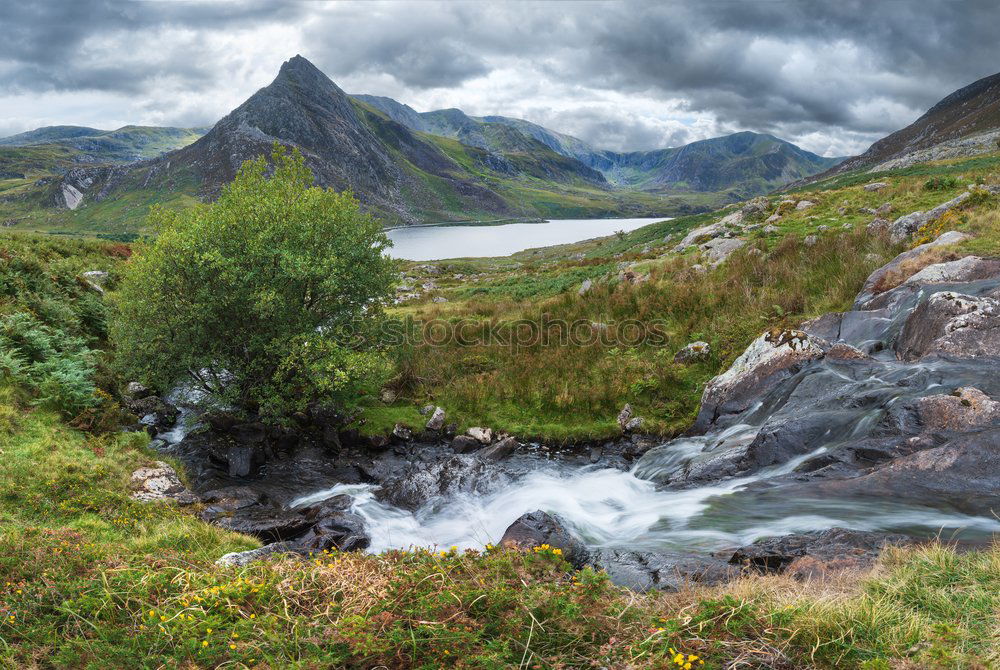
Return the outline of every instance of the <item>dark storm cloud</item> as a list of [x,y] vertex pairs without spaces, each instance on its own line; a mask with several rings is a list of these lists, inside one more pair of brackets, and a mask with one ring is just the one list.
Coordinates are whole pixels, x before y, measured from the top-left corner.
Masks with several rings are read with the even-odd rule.
[[[995,0],[788,0],[703,0],[696,2],[413,3],[251,2],[3,2],[5,39],[0,43],[0,89],[7,92],[108,91],[131,95],[143,104],[163,104],[149,92],[166,76],[181,90],[204,91],[231,85],[232,68],[255,63],[252,46],[222,65],[203,41],[226,31],[272,25],[293,27],[301,36],[285,57],[300,51],[336,80],[349,80],[353,90],[404,96],[446,90],[454,98],[444,106],[470,106],[482,113],[506,113],[501,105],[552,110],[533,121],[564,120],[567,127],[555,127],[612,149],[652,148],[704,137],[705,133],[756,129],[838,153],[853,151],[909,122],[943,96],[972,81],[1000,70],[995,31],[1000,22],[1000,4]],[[633,100],[646,111],[608,109],[608,100]],[[172,39],[151,49],[142,37],[167,32]],[[563,96],[558,110],[541,97]],[[476,87],[476,81],[495,78],[494,88]]]
[[[214,81],[220,76],[211,62],[198,59],[198,40],[195,34],[257,25],[262,22],[289,21],[302,14],[303,5],[255,0],[243,3],[139,2],[100,0],[76,0],[28,2],[4,0],[2,22],[4,34],[0,44],[0,62],[10,64],[0,72],[0,88],[12,92],[55,90],[99,90],[137,93],[148,87],[153,78],[166,76],[178,78],[196,85]],[[177,43],[154,53],[149,52],[150,45],[134,41],[142,32],[185,28],[188,36],[177,36]]]

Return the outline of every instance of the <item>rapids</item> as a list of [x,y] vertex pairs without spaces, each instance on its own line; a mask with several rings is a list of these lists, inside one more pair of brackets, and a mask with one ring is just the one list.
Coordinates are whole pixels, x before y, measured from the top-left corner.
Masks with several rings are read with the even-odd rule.
[[[1000,382],[995,367],[976,360],[954,361],[938,358],[910,363],[897,361],[891,347],[907,315],[931,292],[954,289],[974,296],[996,288],[1000,280],[906,292],[887,309],[858,313],[852,327],[840,332],[841,340],[873,356],[868,362],[816,360],[766,394],[754,406],[704,435],[674,439],[648,451],[628,470],[589,466],[570,466],[547,460],[516,480],[488,493],[456,491],[433,499],[412,512],[379,501],[377,484],[339,484],[296,497],[288,506],[298,509],[342,493],[353,497],[352,511],[364,518],[374,551],[413,547],[479,547],[499,539],[508,525],[524,513],[541,510],[556,514],[591,548],[618,548],[705,553],[746,544],[759,538],[836,527],[977,540],[1000,530],[996,517],[971,515],[932,500],[915,502],[873,497],[846,499],[785,494],[784,486],[795,481],[802,464],[840,447],[887,434],[886,424],[900,406],[921,396],[946,392],[958,386],[974,386],[994,396],[1000,395]],[[677,473],[750,444],[764,427],[785,421],[804,421],[824,427],[811,437],[808,452],[745,476],[725,477],[701,483],[685,482]]]

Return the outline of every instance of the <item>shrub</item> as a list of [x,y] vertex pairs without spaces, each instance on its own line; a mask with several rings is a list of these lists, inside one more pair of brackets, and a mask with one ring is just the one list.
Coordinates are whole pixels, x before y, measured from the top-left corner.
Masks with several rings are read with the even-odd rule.
[[936,176],[929,179],[924,183],[923,188],[926,190],[946,190],[958,187],[959,181],[955,176]]
[[155,208],[149,218],[160,234],[152,244],[139,250],[126,265],[120,289],[114,297],[115,313],[110,329],[119,369],[153,387],[164,388],[187,375],[214,398],[275,419],[313,401],[347,401],[380,382],[389,367],[374,336],[394,281],[394,263],[382,252],[390,243],[376,220],[361,212],[353,195],[311,186],[312,176],[299,152],[287,153],[276,145],[269,162],[263,156],[246,162],[214,204],[180,213]]

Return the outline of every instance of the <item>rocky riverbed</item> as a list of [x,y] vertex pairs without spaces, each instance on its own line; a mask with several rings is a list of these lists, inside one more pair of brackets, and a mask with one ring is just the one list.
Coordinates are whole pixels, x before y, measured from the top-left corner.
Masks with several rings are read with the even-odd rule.
[[[906,253],[871,276],[850,312],[822,316],[796,328],[764,332],[727,371],[708,383],[696,422],[688,435],[663,443],[641,435],[563,449],[519,442],[511,436],[458,436],[440,420],[440,429],[371,440],[340,429],[344,418],[319,409],[296,417],[294,429],[242,423],[219,411],[199,419],[196,408],[133,391],[131,402],[161,439],[153,445],[183,461],[207,521],[258,537],[284,551],[373,550],[413,546],[481,546],[489,542],[560,546],[573,564],[603,567],[617,582],[637,588],[676,588],[685,580],[715,582],[749,571],[787,571],[800,576],[869,563],[883,547],[934,536],[978,542],[1000,529],[995,513],[1000,504],[1000,260],[970,257],[933,265],[934,243]],[[188,433],[175,422],[197,426]]]

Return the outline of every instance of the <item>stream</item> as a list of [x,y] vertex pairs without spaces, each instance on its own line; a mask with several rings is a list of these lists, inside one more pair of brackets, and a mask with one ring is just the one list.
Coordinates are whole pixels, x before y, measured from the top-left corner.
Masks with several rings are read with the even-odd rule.
[[[557,458],[542,450],[520,452],[500,463],[483,463],[473,454],[453,454],[446,443],[403,445],[374,456],[343,456],[328,463],[315,453],[299,463],[292,457],[262,466],[253,477],[232,477],[216,466],[198,475],[199,489],[248,484],[287,511],[303,510],[338,496],[350,496],[350,511],[363,519],[373,553],[393,548],[438,547],[478,548],[498,541],[510,524],[524,514],[539,509],[555,515],[591,549],[619,549],[706,554],[745,545],[759,538],[838,527],[979,542],[1000,530],[1000,520],[963,493],[924,499],[877,487],[832,494],[828,485],[849,482],[911,452],[921,430],[911,408],[920,397],[950,393],[957,387],[974,387],[995,398],[1000,396],[1000,381],[996,359],[930,356],[911,362],[898,361],[895,346],[910,314],[934,292],[953,290],[971,296],[1000,295],[1000,279],[898,289],[874,307],[840,316],[835,329],[818,335],[854,347],[860,356],[848,359],[827,356],[805,362],[778,383],[766,388],[745,410],[717,416],[703,434],[684,436],[652,447],[625,465]],[[172,447],[183,447],[192,420],[186,414],[173,430],[160,436]],[[747,466],[747,454],[760,452],[763,444],[782,457]],[[203,445],[177,451],[189,463],[205,458]],[[413,504],[401,504],[395,490],[407,487],[418,492]],[[952,436],[947,432],[922,439],[938,447]],[[345,471],[377,474],[345,478]]]

